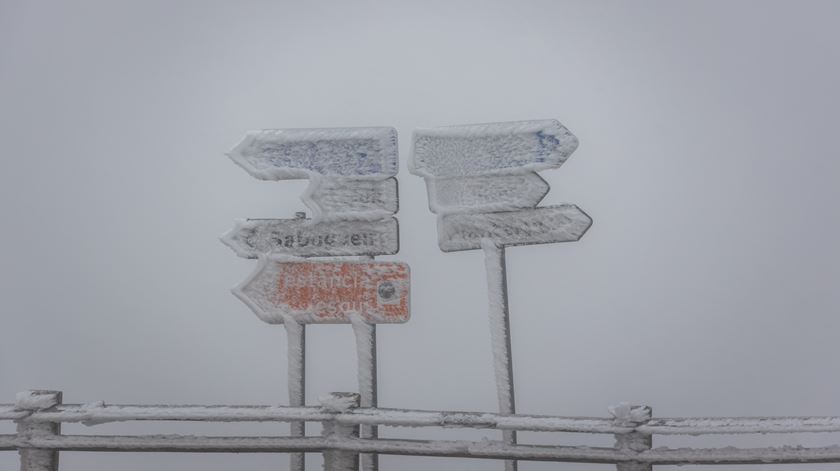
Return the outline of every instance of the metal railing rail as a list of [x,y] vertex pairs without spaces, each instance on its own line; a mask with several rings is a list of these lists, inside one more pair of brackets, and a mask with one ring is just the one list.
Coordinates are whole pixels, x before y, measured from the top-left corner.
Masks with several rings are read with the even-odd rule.
[[[678,418],[652,418],[650,409],[643,406],[623,407],[623,412],[611,418],[510,415],[479,412],[433,411],[359,407],[359,395],[351,393],[335,393],[325,396],[320,407],[265,406],[131,405],[108,405],[101,403],[74,405],[61,403],[61,393],[53,391],[29,391],[18,395],[17,404],[0,404],[0,420],[15,421],[18,427],[17,433],[0,435],[0,450],[19,450],[22,471],[57,471],[59,451],[234,452],[323,453],[327,471],[358,470],[359,453],[423,456],[616,464],[619,470],[650,470],[653,465],[840,463],[840,445],[808,448],[793,446],[750,448],[652,448],[653,435],[767,434],[840,432],[840,417]],[[323,424],[323,435],[304,437],[276,436],[109,435],[62,435],[60,429],[61,423],[80,423],[92,426],[126,421],[269,422],[319,422]],[[486,429],[505,431],[557,432],[614,435],[615,447],[509,444],[502,441],[424,440],[377,438],[358,438],[360,425],[396,427],[436,427]]]

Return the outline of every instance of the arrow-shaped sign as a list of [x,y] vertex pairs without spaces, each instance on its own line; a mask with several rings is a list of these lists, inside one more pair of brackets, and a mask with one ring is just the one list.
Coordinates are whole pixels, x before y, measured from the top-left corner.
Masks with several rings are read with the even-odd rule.
[[271,324],[284,323],[284,316],[291,316],[299,323],[350,323],[350,313],[358,313],[367,323],[401,323],[409,320],[409,268],[407,264],[398,262],[312,262],[279,260],[261,256],[259,265],[254,273],[240,285],[233,290],[234,294],[249,306],[261,320]]
[[397,253],[399,249],[398,222],[394,217],[375,221],[355,221],[343,220],[327,222],[314,222],[308,219],[250,219],[237,221],[235,227],[220,238],[222,242],[232,248],[237,255],[246,258],[255,258],[263,254],[280,254],[306,257],[311,256],[336,256],[389,255]]
[[362,128],[282,129],[252,131],[227,155],[254,177],[265,180],[277,180],[307,178],[313,174],[331,177],[362,178],[385,178],[395,175],[398,169],[397,144],[397,134],[395,129],[387,127]]
[[397,181],[394,177],[383,180],[355,180],[328,178],[314,178],[310,180],[310,184],[302,198],[304,202],[313,212],[313,218],[319,220],[342,219],[362,219],[366,220],[379,219],[390,216],[398,211],[398,200]]
[[527,121],[443,127],[419,130],[414,132],[413,156],[410,164],[412,173],[428,178],[432,177],[511,173],[524,169],[532,171],[559,167],[577,147],[578,139],[556,120]]
[[501,246],[523,245],[578,241],[592,224],[592,219],[574,204],[560,205],[504,212],[451,214],[440,216],[438,220],[438,236],[440,249],[445,252],[480,249],[482,239],[489,239]]
[[549,185],[537,173],[527,172],[521,174],[463,177],[426,178],[430,209],[433,213],[442,214],[461,212],[477,212],[502,211],[534,207],[544,198],[549,189]]

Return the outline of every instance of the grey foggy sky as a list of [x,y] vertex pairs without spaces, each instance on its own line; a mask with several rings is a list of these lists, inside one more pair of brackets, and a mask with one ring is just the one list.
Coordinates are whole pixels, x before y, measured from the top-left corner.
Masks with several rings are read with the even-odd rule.
[[[574,202],[594,218],[594,226],[579,243],[510,248],[507,252],[517,404],[523,413],[605,416],[607,406],[622,401],[649,404],[659,416],[746,415],[839,415],[840,231],[837,143],[840,71],[840,3],[827,1],[308,2],[0,1],[0,215],[0,301],[0,404],[27,388],[62,388],[66,402],[275,404],[287,402],[283,327],[265,325],[228,291],[250,273],[256,262],[238,258],[216,238],[241,217],[289,217],[305,208],[298,198],[307,183],[256,181],[223,155],[251,128],[393,125],[399,132],[401,252],[387,259],[409,262],[412,272],[412,320],[379,329],[380,405],[392,407],[491,411],[496,405],[488,336],[483,258],[479,251],[444,254],[437,248],[434,217],[428,210],[423,180],[406,172],[412,129],[440,125],[556,117],[580,139],[580,147],[561,169],[540,173],[553,186],[543,204]],[[62,454],[62,471],[286,469],[285,455],[77,454]],[[351,327],[330,325],[308,328],[308,402],[325,392],[356,390]],[[66,425],[70,432],[285,433],[283,425],[116,424],[93,429]],[[657,439],[658,445],[832,444],[837,436]],[[501,462],[383,457],[382,469],[501,469]],[[445,430],[434,437],[479,438],[494,432]],[[430,437],[433,431],[385,430],[385,437]],[[552,443],[572,437],[523,435],[522,441]],[[17,454],[2,452],[0,469],[17,469]],[[523,463],[523,471],[560,468],[551,463]],[[610,443],[609,437],[582,437],[576,443]],[[562,465],[564,469],[615,469],[607,466]],[[777,468],[828,471],[834,465]]]

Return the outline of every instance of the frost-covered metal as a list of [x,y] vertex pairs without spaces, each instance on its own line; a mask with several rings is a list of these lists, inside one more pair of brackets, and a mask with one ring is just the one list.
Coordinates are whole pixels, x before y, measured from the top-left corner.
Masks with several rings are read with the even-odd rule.
[[365,323],[401,323],[409,320],[409,268],[406,263],[374,261],[310,261],[279,258],[261,257],[256,271],[234,290],[234,294],[249,306],[262,321],[272,324],[284,323],[290,318],[297,323],[351,323],[351,316],[356,315]]
[[398,172],[397,131],[387,126],[366,128],[279,129],[271,129],[248,132],[245,137],[228,155],[234,162],[256,178],[267,180],[278,180],[308,178],[312,175],[358,179],[370,178],[375,179],[391,177]]
[[[567,204],[536,208],[549,189],[548,185],[535,171],[560,167],[578,146],[578,139],[557,120],[524,121],[453,126],[416,130],[413,139],[413,150],[409,166],[412,172],[426,179],[430,211],[439,214],[437,223],[439,248],[445,252],[481,249],[485,252],[492,351],[500,412],[513,414],[514,410],[513,364],[511,347],[505,266],[505,247],[509,246],[578,241],[592,224],[591,218],[575,205]],[[507,431],[504,436],[506,443],[516,444],[516,434]],[[516,461],[507,461],[505,466],[506,471],[516,471]]]
[[513,211],[439,215],[438,224],[438,242],[442,251],[449,252],[482,248],[481,239],[488,239],[501,246],[529,245],[577,241],[585,234],[592,222],[591,218],[575,205],[566,204]]
[[303,201],[313,212],[313,219],[319,220],[350,219],[376,220],[388,217],[398,211],[398,186],[397,179],[392,177],[382,180],[363,180],[332,178],[311,178],[309,187],[301,197]]
[[[682,448],[652,447],[654,436],[660,433],[690,435],[717,434],[743,434],[840,433],[840,417],[670,418],[655,418],[648,407],[623,404],[609,408],[610,416],[602,418],[495,414],[483,412],[431,411],[360,407],[359,394],[333,393],[322,396],[318,407],[217,405],[211,406],[110,405],[100,401],[78,405],[61,405],[59,391],[36,391],[35,396],[50,395],[58,400],[32,408],[0,403],[0,420],[15,420],[18,424],[18,433],[0,435],[0,450],[20,450],[22,471],[58,471],[59,451],[247,453],[252,452],[301,453],[320,453],[324,455],[327,471],[356,470],[361,461],[358,456],[365,453],[400,455],[614,464],[621,470],[651,469],[654,465],[686,465],[822,463],[840,463],[840,445],[816,447],[786,446],[747,448],[724,446],[717,448]],[[59,434],[61,423],[80,423],[93,427],[101,424],[125,421],[278,422],[320,422],[325,433],[321,436],[198,436],[169,434],[133,435]],[[614,447],[571,446],[560,443],[553,445],[508,444],[502,441],[486,440],[480,441],[359,437],[359,425],[398,427],[466,428],[511,431],[557,432],[613,435],[617,441]]]
[[[261,259],[256,271],[232,291],[264,321],[285,326],[288,340],[288,373],[290,405],[303,405],[305,389],[305,323],[352,323],[357,349],[360,402],[367,407],[376,406],[376,323],[406,322],[409,317],[409,273],[407,264],[372,261],[375,255],[393,255],[399,251],[399,226],[394,214],[399,210],[397,180],[393,177],[398,171],[397,130],[387,127],[364,128],[276,129],[251,132],[227,155],[252,176],[265,180],[307,178],[311,181],[301,199],[312,212],[311,220],[299,212],[294,219],[250,219],[237,221],[235,227],[220,238],[240,257]],[[362,258],[356,262],[310,262],[298,257],[352,257]],[[362,454],[363,471],[378,471],[378,462],[375,454]],[[291,470],[303,471],[305,464],[301,453],[291,454]],[[304,436],[304,423],[293,422],[290,430],[295,437]],[[363,438],[376,438],[376,426],[362,427]]]
[[363,220],[338,220],[318,222],[308,219],[250,219],[236,221],[234,228],[222,236],[221,241],[228,246],[239,256],[245,258],[257,258],[261,255],[288,255],[306,257],[314,257],[376,255],[390,255],[399,252],[398,222],[395,217],[373,221]]

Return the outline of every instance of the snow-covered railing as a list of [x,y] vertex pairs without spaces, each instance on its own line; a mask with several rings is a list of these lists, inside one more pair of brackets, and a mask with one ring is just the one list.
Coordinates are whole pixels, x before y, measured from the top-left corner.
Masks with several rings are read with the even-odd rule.
[[[763,464],[840,462],[840,446],[821,447],[709,448],[652,448],[652,435],[756,434],[785,433],[840,432],[840,417],[706,418],[652,418],[648,407],[623,405],[611,409],[612,418],[570,417],[526,415],[503,415],[494,413],[429,411],[358,407],[359,395],[352,393],[332,393],[323,398],[319,407],[253,406],[167,406],[87,404],[81,405],[62,404],[60,391],[28,391],[19,395],[15,404],[0,405],[0,420],[12,420],[18,424],[17,434],[0,435],[0,450],[20,450],[22,471],[57,471],[59,451],[242,452],[270,452],[281,453],[304,452],[323,453],[327,470],[357,470],[359,453],[424,456],[616,464],[619,470],[649,470],[654,465],[720,464]],[[125,421],[280,422],[320,422],[323,426],[322,435],[305,437],[264,436],[109,435],[64,435],[60,433],[60,423],[82,423],[90,426]],[[359,438],[359,425],[492,429],[504,431],[519,431],[612,434],[617,441],[614,447],[508,444],[502,441],[424,440],[376,438]]]

